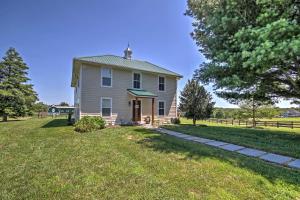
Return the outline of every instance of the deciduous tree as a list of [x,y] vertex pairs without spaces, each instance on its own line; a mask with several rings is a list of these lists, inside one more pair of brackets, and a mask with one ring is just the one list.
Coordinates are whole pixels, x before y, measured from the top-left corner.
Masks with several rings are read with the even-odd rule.
[[66,102],[62,102],[58,105],[61,106],[68,106],[70,105]]

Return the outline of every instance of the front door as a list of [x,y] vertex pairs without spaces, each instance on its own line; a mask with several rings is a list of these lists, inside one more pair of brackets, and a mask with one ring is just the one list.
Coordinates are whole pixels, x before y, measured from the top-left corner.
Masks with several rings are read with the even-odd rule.
[[134,122],[141,121],[141,101],[139,100],[133,100],[133,105],[132,107],[133,111],[132,109],[133,116],[133,120]]

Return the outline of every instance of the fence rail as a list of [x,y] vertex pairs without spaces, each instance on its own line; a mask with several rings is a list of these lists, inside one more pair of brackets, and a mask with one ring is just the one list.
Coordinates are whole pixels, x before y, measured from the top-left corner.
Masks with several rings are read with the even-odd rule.
[[275,127],[279,128],[279,127],[296,128],[300,128],[300,121],[257,121],[241,120],[237,120],[219,119],[209,119],[205,121],[211,122],[215,122],[216,123],[236,125],[249,127],[254,125],[256,127],[263,127],[261,126],[268,127]]

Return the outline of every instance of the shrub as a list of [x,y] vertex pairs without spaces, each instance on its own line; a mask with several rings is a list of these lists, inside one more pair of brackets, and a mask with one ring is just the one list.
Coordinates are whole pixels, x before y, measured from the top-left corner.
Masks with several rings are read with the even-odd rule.
[[89,132],[95,130],[97,130],[105,128],[105,122],[103,118],[99,117],[97,117],[85,116],[75,123],[75,131],[80,132]]
[[171,123],[174,124],[180,124],[181,123],[180,118],[171,118]]

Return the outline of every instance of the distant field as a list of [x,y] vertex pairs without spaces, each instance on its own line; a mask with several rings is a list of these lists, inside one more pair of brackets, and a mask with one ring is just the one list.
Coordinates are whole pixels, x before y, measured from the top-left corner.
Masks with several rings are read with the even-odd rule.
[[290,118],[277,118],[267,119],[269,118],[258,119],[256,120],[265,121],[300,121],[300,117],[292,117]]
[[[257,130],[262,130],[279,131],[287,132],[291,133],[300,134],[300,128],[294,128],[294,129],[283,127],[278,127],[280,128],[274,127],[258,127]],[[245,128],[242,126],[227,124],[222,123],[224,124],[212,122],[205,121],[199,120],[198,119],[197,124],[205,124],[215,126],[224,127],[228,127]],[[181,122],[181,124],[192,124],[192,120],[184,118],[180,118]],[[279,118],[275,118],[273,119],[277,119]]]

